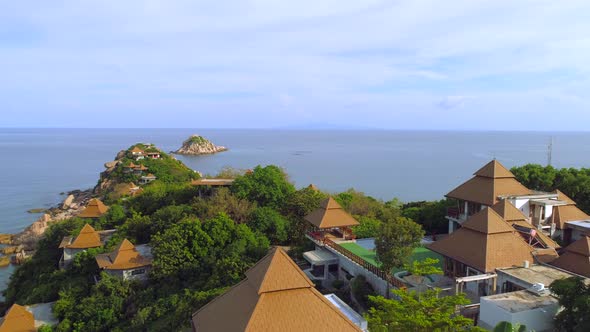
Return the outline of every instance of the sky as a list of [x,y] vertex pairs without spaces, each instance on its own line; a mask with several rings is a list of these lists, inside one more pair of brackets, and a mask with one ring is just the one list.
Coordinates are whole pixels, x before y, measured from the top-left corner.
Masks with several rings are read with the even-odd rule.
[[588,130],[590,119],[590,1],[500,0],[484,1],[470,0],[345,1],[339,0],[164,1],[146,0],[57,1],[0,0],[0,127],[92,127],[273,128],[318,127],[463,130],[530,130],[571,131]]

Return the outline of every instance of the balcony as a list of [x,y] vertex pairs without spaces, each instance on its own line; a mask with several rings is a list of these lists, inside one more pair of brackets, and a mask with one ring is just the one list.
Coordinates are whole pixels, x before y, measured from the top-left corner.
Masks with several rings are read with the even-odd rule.
[[447,219],[450,219],[457,222],[461,223],[466,220],[468,216],[460,209],[456,207],[448,207],[447,210],[447,216],[446,214]]
[[337,242],[353,240],[356,238],[351,229],[347,228],[334,228],[332,229],[323,229],[311,231],[306,233],[306,237],[311,240],[315,243],[320,246],[324,245],[326,238],[334,242]]

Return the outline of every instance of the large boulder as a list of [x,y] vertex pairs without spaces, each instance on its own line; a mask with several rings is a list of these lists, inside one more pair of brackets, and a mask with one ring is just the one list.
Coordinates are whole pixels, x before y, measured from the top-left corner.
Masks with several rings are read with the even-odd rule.
[[73,194],[71,194],[67,196],[67,197],[64,201],[62,205],[62,209],[65,210],[69,209],[73,202],[74,202],[74,198],[75,198]]

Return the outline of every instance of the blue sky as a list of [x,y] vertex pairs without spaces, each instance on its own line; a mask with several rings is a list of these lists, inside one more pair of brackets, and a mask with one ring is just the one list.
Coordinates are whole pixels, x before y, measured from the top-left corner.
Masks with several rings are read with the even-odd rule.
[[320,124],[350,127],[406,129],[587,130],[590,119],[590,1],[555,1],[535,0],[451,1],[429,0],[388,1],[367,0],[359,1],[314,0],[284,1],[269,0],[167,1],[104,0],[100,1],[0,1],[0,127],[125,127],[266,128]]

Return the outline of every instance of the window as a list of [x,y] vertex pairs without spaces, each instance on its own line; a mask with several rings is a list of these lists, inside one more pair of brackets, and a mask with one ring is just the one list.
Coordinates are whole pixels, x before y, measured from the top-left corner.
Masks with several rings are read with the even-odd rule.
[[138,275],[143,274],[145,273],[145,269],[135,269],[137,270],[133,270],[131,273],[131,275]]

